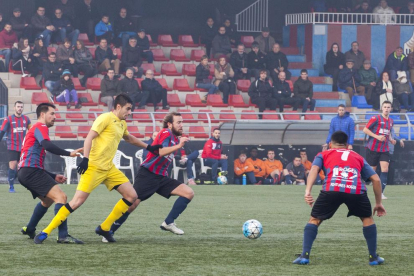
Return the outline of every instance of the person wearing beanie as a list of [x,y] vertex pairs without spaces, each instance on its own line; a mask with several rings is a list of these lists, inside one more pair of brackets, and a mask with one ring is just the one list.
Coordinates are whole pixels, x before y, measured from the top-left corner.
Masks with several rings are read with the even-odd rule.
[[60,87],[58,91],[62,91],[56,96],[56,101],[59,102],[65,102],[67,106],[68,111],[69,110],[71,106],[72,101],[75,105],[75,109],[80,109],[82,106],[78,99],[77,91],[75,90],[73,81],[72,80],[70,71],[67,69],[63,71],[60,81]]

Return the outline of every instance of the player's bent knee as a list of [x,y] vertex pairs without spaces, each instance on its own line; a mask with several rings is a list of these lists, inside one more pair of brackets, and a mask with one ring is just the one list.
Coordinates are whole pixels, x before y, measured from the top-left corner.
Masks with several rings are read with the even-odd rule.
[[313,224],[319,226],[322,222],[323,221],[317,218],[311,217],[308,222],[308,223]]

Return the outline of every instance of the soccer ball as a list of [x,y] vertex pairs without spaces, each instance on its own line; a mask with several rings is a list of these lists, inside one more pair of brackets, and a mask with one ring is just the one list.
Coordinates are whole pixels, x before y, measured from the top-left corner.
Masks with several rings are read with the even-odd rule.
[[220,176],[217,178],[217,182],[219,185],[223,185],[227,184],[227,177],[225,176]]
[[251,239],[255,239],[259,238],[262,234],[263,233],[263,229],[262,225],[259,221],[252,219],[250,219],[244,223],[242,228],[244,236],[247,238]]

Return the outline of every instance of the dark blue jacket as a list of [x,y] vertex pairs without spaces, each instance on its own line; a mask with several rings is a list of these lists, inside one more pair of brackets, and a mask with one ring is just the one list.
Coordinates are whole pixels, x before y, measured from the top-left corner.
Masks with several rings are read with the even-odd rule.
[[137,40],[137,46],[142,50],[149,50],[150,48],[150,43],[148,38],[146,35],[142,40],[138,35]]
[[396,56],[395,51],[388,56],[385,68],[386,71],[394,70],[397,71],[407,71],[408,69],[408,59],[403,53],[400,58]]
[[331,142],[331,137],[333,133],[337,131],[341,131],[345,132],[348,136],[348,143],[349,145],[353,145],[354,141],[355,129],[355,125],[353,119],[349,116],[350,112],[345,112],[344,116],[341,117],[338,115],[331,120],[329,132],[326,142],[327,143]]
[[[291,91],[289,83],[288,84],[285,80],[283,83],[279,80],[276,80],[274,84],[274,97],[279,98],[290,98],[292,95],[292,91]],[[281,93],[278,92],[281,91]]]
[[55,16],[52,20],[52,25],[57,29],[62,28],[66,28],[67,32],[71,32],[73,30],[72,26],[67,26],[72,23],[70,21],[66,16],[62,15],[62,17],[60,19],[56,17]]
[[105,59],[114,60],[118,59],[116,58],[118,57],[113,54],[113,50],[109,47],[105,50],[98,46],[95,51],[95,61],[96,59],[99,63],[98,65],[102,63]]
[[155,79],[154,78],[152,79],[147,78],[141,82],[141,86],[143,91],[148,91],[150,92],[162,90],[163,88],[159,82]]
[[341,89],[345,89],[347,87],[354,87],[354,81],[356,87],[360,86],[360,80],[361,82],[360,76],[358,72],[358,70],[352,69],[350,69],[346,67],[345,67],[339,72],[338,81],[339,86]]

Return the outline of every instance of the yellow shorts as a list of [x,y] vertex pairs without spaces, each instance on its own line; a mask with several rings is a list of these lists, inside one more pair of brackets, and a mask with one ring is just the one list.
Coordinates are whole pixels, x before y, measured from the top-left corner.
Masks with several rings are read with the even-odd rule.
[[86,171],[81,177],[80,181],[76,189],[85,192],[90,193],[98,186],[103,182],[109,191],[113,190],[117,186],[130,181],[120,170],[113,166],[108,170],[102,170],[90,165]]

